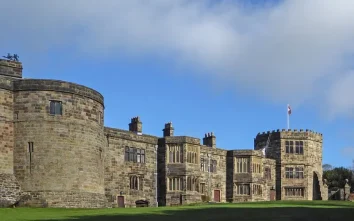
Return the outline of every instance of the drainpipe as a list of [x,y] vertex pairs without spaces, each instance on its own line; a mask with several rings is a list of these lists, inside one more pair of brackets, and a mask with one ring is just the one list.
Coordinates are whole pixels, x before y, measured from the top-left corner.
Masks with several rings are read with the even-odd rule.
[[155,176],[155,195],[156,207],[158,207],[158,145],[155,145],[156,157],[156,161]]
[[207,154],[208,158],[208,189],[209,201],[211,201],[211,192],[210,177],[210,168],[211,170],[210,163],[210,153]]

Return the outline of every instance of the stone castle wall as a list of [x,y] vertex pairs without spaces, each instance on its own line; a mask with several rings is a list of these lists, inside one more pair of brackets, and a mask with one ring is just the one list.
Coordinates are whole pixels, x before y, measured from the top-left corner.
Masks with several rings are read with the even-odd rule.
[[[228,178],[227,185],[228,185],[227,198],[229,202],[261,201],[267,201],[271,200],[271,192],[275,187],[275,160],[269,159],[264,158],[262,152],[257,150],[235,150],[233,151],[229,151],[228,156],[227,165],[228,169],[227,174]],[[249,189],[246,191],[239,191],[240,185],[246,186]],[[242,168],[240,172],[239,163],[241,159]],[[266,175],[266,170],[269,170],[269,176]]]
[[[270,146],[266,153],[267,157],[271,158],[276,160],[276,173],[277,199],[280,200],[305,200],[303,199],[311,200],[316,198],[313,192],[314,188],[313,186],[317,181],[321,192],[320,194],[325,198],[326,191],[322,181],[322,134],[307,130],[283,130],[274,131],[260,134],[259,133],[255,139],[255,149],[260,149],[265,146],[265,143],[270,135]],[[286,178],[286,168],[303,168],[303,178]],[[294,143],[294,153],[286,153],[286,141],[293,141]],[[303,143],[303,153],[301,154],[295,153],[296,149],[295,142],[302,141]],[[303,188],[303,194],[298,194],[295,196],[287,194],[286,188],[292,191],[298,190],[299,188]]]
[[[105,128],[105,134],[107,138],[108,146],[105,156],[105,193],[110,207],[118,207],[118,197],[124,197],[124,207],[135,207],[138,200],[148,200],[151,207],[156,205],[156,169],[157,165],[156,154],[158,141],[157,137],[145,135],[139,135],[133,132],[110,128]],[[143,163],[140,157],[140,162],[128,161],[125,156],[126,148],[135,148],[140,150],[144,150],[144,161]],[[138,177],[138,189],[131,185],[132,177]]]
[[18,79],[22,78],[22,65],[20,62],[12,61],[8,60],[0,59],[0,75],[7,77]]
[[13,88],[13,80],[20,78],[22,75],[22,65],[17,62],[1,60],[0,58],[0,207],[7,207],[13,205],[19,201],[21,189],[14,175],[13,170],[13,166],[14,156],[13,152],[14,148],[14,126],[13,122],[14,112],[14,95],[12,90]]
[[[91,90],[81,90],[83,87],[65,82],[42,80],[24,80],[14,82],[14,111],[15,115],[14,124],[15,133],[14,164],[14,171],[23,191],[31,197],[28,201],[36,199],[51,207],[105,207],[104,186],[104,163],[103,158],[105,142],[103,120],[103,100],[93,98],[99,98],[100,94]],[[62,102],[62,114],[50,114],[50,104],[52,100]],[[89,196],[95,196],[95,201],[91,200]]]
[[[166,124],[163,130],[163,137],[150,136],[142,133],[142,123],[139,117],[132,118],[128,130],[124,130],[104,127],[104,98],[100,93],[84,86],[68,82],[53,80],[22,79],[22,63],[0,59],[0,178],[0,206],[20,205],[25,206],[56,207],[135,207],[137,201],[148,201],[150,206],[166,206],[179,205],[209,201],[218,202],[261,201],[273,200],[276,190],[278,199],[294,200],[313,199],[320,195],[326,200],[326,187],[322,182],[322,135],[311,131],[281,130],[258,134],[255,140],[254,150],[226,150],[217,148],[215,134],[205,134],[201,145],[201,139],[184,136],[174,136],[174,129],[171,122]],[[285,153],[285,143],[290,140],[304,142],[304,154],[298,155]],[[286,179],[285,174],[286,167],[304,167],[304,179]],[[304,195],[300,197],[290,197],[285,194],[285,188],[297,188],[304,187]],[[241,157],[249,160],[247,172],[237,172],[237,161]],[[49,109],[52,101],[60,102],[62,113],[53,115]],[[271,133],[270,146],[264,155],[261,151]],[[249,186],[249,193],[239,193],[239,185]],[[140,161],[144,152],[144,162]]]

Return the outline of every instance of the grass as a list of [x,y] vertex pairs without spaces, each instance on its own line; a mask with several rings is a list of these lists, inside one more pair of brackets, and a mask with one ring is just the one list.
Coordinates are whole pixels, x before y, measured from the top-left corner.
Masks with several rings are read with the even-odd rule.
[[0,209],[0,221],[13,221],[17,220],[26,221],[47,221],[51,220],[94,221],[94,220],[105,221],[117,220],[122,221],[137,221],[141,220],[146,221],[205,221],[209,220],[218,221],[228,220],[247,221],[268,221],[272,220],[281,221],[314,221],[318,220],[323,221],[352,220],[354,213],[354,202],[328,201],[308,201],[298,202],[275,201],[271,202],[244,203],[234,204],[221,204],[205,205],[185,206],[181,207],[139,208],[93,209],[65,209],[43,208],[13,208]]

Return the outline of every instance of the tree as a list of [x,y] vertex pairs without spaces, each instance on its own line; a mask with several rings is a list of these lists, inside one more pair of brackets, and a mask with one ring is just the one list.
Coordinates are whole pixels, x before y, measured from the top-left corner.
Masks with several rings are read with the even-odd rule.
[[340,167],[329,170],[324,171],[323,176],[323,178],[327,180],[327,184],[329,189],[334,188],[344,188],[346,181],[344,180],[348,179],[349,181],[349,186],[350,184],[352,188],[351,188],[353,191],[354,187],[353,176],[353,172],[349,169],[343,167]]
[[333,169],[332,165],[328,164],[325,164],[321,167],[323,167],[323,171],[333,170],[331,169]]

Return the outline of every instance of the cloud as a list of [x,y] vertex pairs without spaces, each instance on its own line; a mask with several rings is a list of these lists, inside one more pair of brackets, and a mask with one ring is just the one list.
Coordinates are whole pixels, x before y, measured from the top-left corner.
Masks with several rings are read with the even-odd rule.
[[0,35],[0,44],[15,42],[30,52],[46,51],[53,47],[67,47],[67,45],[77,48],[79,54],[102,57],[110,55],[138,57],[151,56],[160,56],[174,58],[176,63],[191,65],[207,75],[228,83],[232,83],[238,92],[249,93],[272,102],[283,103],[290,103],[294,106],[309,102],[315,103],[331,117],[342,115],[353,117],[354,99],[353,55],[354,51],[354,0],[311,0],[281,1],[276,4],[264,5],[245,4],[233,1],[159,0],[132,0],[126,1],[106,0],[96,1],[92,0],[58,1],[39,0],[25,1],[14,0],[10,1],[1,1],[0,18],[3,22],[1,30],[7,33]]

